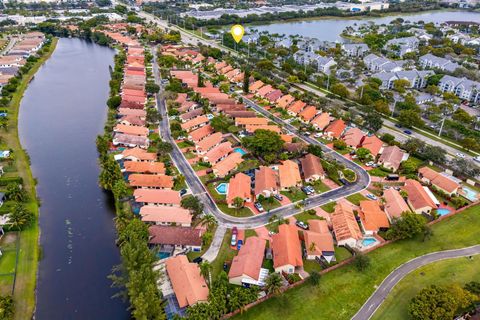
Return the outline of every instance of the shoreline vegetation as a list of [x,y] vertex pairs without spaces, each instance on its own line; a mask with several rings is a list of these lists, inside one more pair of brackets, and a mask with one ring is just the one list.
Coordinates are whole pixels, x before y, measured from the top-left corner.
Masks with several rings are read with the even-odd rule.
[[[2,136],[5,144],[12,150],[15,157],[16,172],[23,181],[23,188],[28,192],[28,200],[25,204],[25,209],[33,213],[35,218],[34,222],[27,228],[18,233],[18,241],[17,262],[15,273],[15,279],[13,285],[13,297],[15,305],[14,319],[22,320],[31,318],[33,314],[36,300],[35,293],[39,259],[41,258],[39,242],[40,229],[38,220],[40,203],[36,193],[36,181],[32,174],[30,166],[30,159],[27,153],[21,146],[18,130],[18,117],[21,101],[26,90],[29,84],[42,65],[50,58],[54,51],[58,42],[58,38],[52,38],[51,42],[47,42],[42,48],[42,54],[29,70],[23,76],[18,86],[13,94],[7,109],[9,113],[8,130]],[[2,282],[0,285],[1,288],[6,283]]]

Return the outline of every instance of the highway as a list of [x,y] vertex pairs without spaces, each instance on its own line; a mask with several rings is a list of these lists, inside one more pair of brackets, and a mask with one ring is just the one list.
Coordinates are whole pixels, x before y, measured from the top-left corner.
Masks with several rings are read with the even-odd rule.
[[375,312],[380,306],[397,283],[401,281],[406,275],[415,270],[430,263],[442,260],[462,257],[466,257],[480,254],[480,245],[454,250],[441,251],[428,254],[418,257],[403,264],[390,273],[383,281],[362,307],[360,309],[352,318],[352,320],[366,320],[371,318]]

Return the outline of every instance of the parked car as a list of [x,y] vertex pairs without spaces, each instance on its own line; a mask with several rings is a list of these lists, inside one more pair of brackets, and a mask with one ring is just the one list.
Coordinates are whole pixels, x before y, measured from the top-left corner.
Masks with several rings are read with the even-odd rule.
[[399,124],[397,123],[396,122],[395,127],[400,128],[401,128],[403,127]]
[[240,250],[243,244],[243,241],[242,240],[238,240],[237,245],[237,250]]
[[368,194],[366,197],[372,200],[377,200],[377,197],[376,196],[372,194]]
[[235,234],[233,234],[231,238],[231,246],[236,246],[237,242],[237,235]]
[[412,131],[408,130],[404,130],[403,132],[408,135],[411,135],[412,133]]
[[480,162],[480,156],[476,156],[478,157],[474,157],[473,160],[479,162]]
[[199,264],[203,261],[203,258],[202,257],[198,257],[194,259],[193,258],[192,262]]
[[312,193],[310,189],[309,189],[305,186],[300,189],[307,195],[311,195]]
[[238,230],[237,227],[233,227],[232,230],[232,234],[237,235],[238,234]]
[[369,162],[368,163],[367,161],[366,166],[370,167],[373,166],[374,162],[372,161]]
[[274,194],[274,196],[273,197],[279,201],[282,201],[283,200],[283,196],[280,194]]
[[298,221],[296,222],[296,226],[297,226],[302,229],[307,230],[309,228],[307,224],[302,221]]
[[322,137],[322,133],[317,133],[313,136],[316,138],[318,138]]
[[456,155],[456,157],[464,159],[465,157],[465,155],[461,153],[457,152],[455,155]]
[[182,196],[186,194],[187,192],[187,190],[185,189],[181,189],[180,192],[180,196]]
[[315,189],[311,186],[306,186],[305,188],[312,194],[316,193],[315,192]]
[[262,203],[256,202],[255,201],[254,205],[256,209],[260,212],[263,212],[264,210],[263,206],[260,204]]

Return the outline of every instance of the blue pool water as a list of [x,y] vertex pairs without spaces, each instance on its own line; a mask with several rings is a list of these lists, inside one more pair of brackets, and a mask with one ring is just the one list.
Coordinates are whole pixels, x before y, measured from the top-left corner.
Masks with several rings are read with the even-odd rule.
[[226,194],[227,192],[227,188],[228,184],[226,183],[222,183],[220,184],[215,188],[218,193],[221,194]]
[[161,252],[157,253],[157,256],[160,260],[163,259],[170,257],[170,253],[166,252]]
[[437,213],[441,216],[445,215],[451,212],[451,210],[446,208],[438,208],[437,211]]
[[369,246],[373,244],[378,241],[374,238],[364,238],[362,241],[362,245],[365,246]]
[[233,151],[241,154],[242,156],[246,154],[247,153],[244,149],[240,148],[235,148]]
[[463,196],[470,201],[474,202],[477,201],[478,197],[478,192],[475,190],[465,186],[461,189],[463,189],[465,195]]

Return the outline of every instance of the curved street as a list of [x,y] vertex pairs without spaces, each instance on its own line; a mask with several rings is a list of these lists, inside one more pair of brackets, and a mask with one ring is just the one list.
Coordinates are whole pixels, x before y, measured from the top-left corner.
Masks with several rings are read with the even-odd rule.
[[403,279],[408,274],[416,269],[431,263],[442,260],[463,257],[480,254],[480,245],[476,245],[474,246],[452,250],[442,251],[431,253],[418,257],[403,264],[389,274],[378,287],[375,291],[360,309],[352,318],[352,320],[365,320],[370,319],[386,298],[395,285]]

